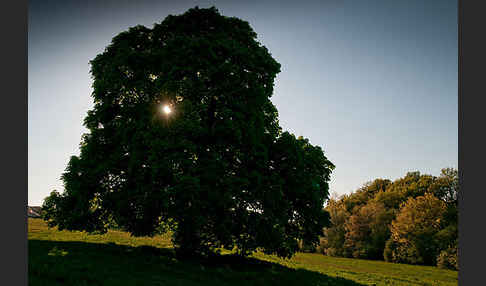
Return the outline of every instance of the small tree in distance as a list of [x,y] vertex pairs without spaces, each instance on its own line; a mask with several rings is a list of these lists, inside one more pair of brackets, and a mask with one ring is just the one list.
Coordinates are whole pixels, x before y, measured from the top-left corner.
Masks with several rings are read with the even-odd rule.
[[277,110],[270,100],[276,75],[280,70],[280,64],[273,59],[267,49],[256,41],[256,34],[245,20],[221,16],[215,8],[201,9],[196,7],[179,16],[169,16],[151,29],[139,25],[117,35],[106,49],[91,62],[92,67],[94,108],[89,111],[84,123],[90,132],[83,135],[79,155],[71,158],[62,179],[65,189],[63,193],[53,192],[44,202],[45,218],[50,225],[62,229],[104,233],[111,222],[136,236],[155,235],[165,224],[174,231],[173,240],[179,255],[208,255],[216,248],[237,249],[240,254],[247,255],[259,248],[282,257],[289,257],[297,251],[299,239],[316,245],[323,228],[329,224],[329,217],[322,207],[328,196],[328,184],[334,165],[325,157],[321,148],[280,129]]

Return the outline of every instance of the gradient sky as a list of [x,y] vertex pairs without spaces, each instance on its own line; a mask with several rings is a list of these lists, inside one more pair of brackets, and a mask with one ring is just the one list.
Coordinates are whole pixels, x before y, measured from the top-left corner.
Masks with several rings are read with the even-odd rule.
[[82,133],[87,132],[82,123],[87,111],[92,108],[90,67],[89,61],[102,52],[116,34],[138,24],[150,27],[170,14],[177,15],[197,5],[202,9],[215,5],[224,16],[235,16],[249,22],[258,35],[259,40],[282,66],[272,99],[278,110],[280,122],[283,129],[308,138],[312,144],[321,146],[336,168],[331,177],[331,192],[342,194],[354,191],[368,181],[378,178],[396,179],[414,170],[438,176],[442,167],[457,167],[458,161],[457,64],[457,1],[445,0],[371,0],[287,1],[118,1],[58,1],[37,0],[29,2],[28,66],[28,205],[40,205],[52,189],[63,190],[60,177],[68,162],[70,156],[79,154],[79,144]]

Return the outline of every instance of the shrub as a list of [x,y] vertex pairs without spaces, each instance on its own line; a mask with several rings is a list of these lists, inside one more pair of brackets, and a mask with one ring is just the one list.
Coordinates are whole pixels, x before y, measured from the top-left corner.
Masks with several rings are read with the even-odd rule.
[[449,247],[448,249],[441,251],[437,258],[437,265],[439,268],[457,270],[459,269],[458,264],[458,255],[457,246],[453,247]]

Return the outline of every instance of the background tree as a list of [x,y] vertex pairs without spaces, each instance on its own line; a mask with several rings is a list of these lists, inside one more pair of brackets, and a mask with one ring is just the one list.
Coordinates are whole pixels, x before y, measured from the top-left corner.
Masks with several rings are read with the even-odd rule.
[[435,178],[429,175],[422,175],[417,171],[413,172],[409,172],[402,178],[395,180],[392,184],[388,185],[386,189],[376,193],[375,200],[384,204],[386,208],[390,209],[394,209],[398,210],[403,202],[408,201],[406,200],[410,197],[416,198],[415,197],[424,195],[428,190],[431,184],[434,182]]
[[345,228],[346,232],[345,237],[345,247],[351,252],[353,257],[357,258],[374,259],[383,259],[383,251],[386,242],[390,236],[390,231],[388,226],[394,217],[394,213],[390,210],[386,210],[383,204],[377,202],[371,201],[354,212],[345,223]]
[[360,188],[350,195],[343,198],[348,211],[352,212],[355,206],[361,207],[369,202],[372,199],[379,193],[384,193],[391,186],[392,182],[386,179],[376,179],[373,181],[366,183]]
[[436,183],[433,187],[433,192],[436,197],[442,200],[447,203],[452,204],[457,204],[458,195],[459,189],[459,185],[458,170],[451,168],[444,168],[441,170],[441,174],[436,181]]
[[[373,259],[384,259],[388,261],[411,263],[419,263],[432,265],[436,263],[442,267],[455,268],[457,264],[457,248],[458,238],[457,219],[458,212],[457,208],[458,184],[457,170],[450,168],[441,169],[441,175],[437,177],[416,172],[410,172],[393,182],[383,179],[377,179],[365,184],[354,192],[350,194],[332,198],[326,206],[326,210],[330,213],[331,225],[324,229],[324,236],[321,240],[320,252],[329,255]],[[444,206],[444,211],[438,212],[431,216],[429,220],[439,220],[440,224],[422,240],[416,233],[415,216],[408,220],[396,217],[404,211],[403,206],[407,204],[407,200],[422,198],[426,195]],[[403,230],[403,236],[410,235],[397,240],[391,239],[392,220]],[[431,247],[430,251],[424,256],[425,247]],[[409,212],[419,205],[409,206]]]
[[[273,59],[267,49],[256,41],[256,34],[245,20],[221,16],[215,8],[201,9],[196,7],[181,15],[168,17],[151,29],[141,26],[134,27],[114,37],[110,45],[92,61],[94,108],[89,111],[84,123],[90,131],[82,137],[79,156],[72,157],[62,177],[66,189],[62,194],[54,193],[45,202],[49,224],[63,229],[105,232],[110,221],[136,236],[156,234],[163,222],[173,230],[177,252],[182,255],[208,254],[215,248],[237,249],[243,256],[260,247],[266,252],[288,258],[297,250],[297,241],[301,239],[315,244],[329,218],[321,208],[328,195],[328,183],[333,165],[324,155],[320,147],[313,146],[306,140],[281,131],[277,110],[270,100],[276,75],[280,70],[280,64]],[[163,106],[171,111],[168,115],[161,112]]]
[[324,237],[322,242],[321,247],[324,253],[331,256],[337,256],[348,257],[352,254],[344,247],[346,231],[345,226],[346,222],[350,215],[347,211],[345,206],[342,200],[336,199],[330,199],[326,207],[326,211],[330,214],[330,225],[324,229]]
[[390,244],[391,250],[391,255],[386,256],[395,262],[403,262],[415,264],[435,264],[440,248],[438,241],[436,239],[436,235],[440,230],[443,223],[443,217],[446,211],[445,203],[429,193],[415,198],[410,198],[403,205],[398,215],[391,225],[391,238],[393,245]]
[[458,170],[450,168],[445,168],[441,170],[441,174],[434,185],[431,189],[432,193],[446,203],[446,212],[444,216],[444,223],[445,227],[436,234],[436,239],[439,243],[441,251],[437,259],[437,265],[440,267],[458,270],[458,205],[459,185]]

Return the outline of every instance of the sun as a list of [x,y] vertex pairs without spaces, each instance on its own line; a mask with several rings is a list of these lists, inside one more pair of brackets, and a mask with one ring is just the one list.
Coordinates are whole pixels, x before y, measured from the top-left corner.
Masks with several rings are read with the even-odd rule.
[[165,114],[170,114],[172,111],[169,105],[164,105],[162,109]]

